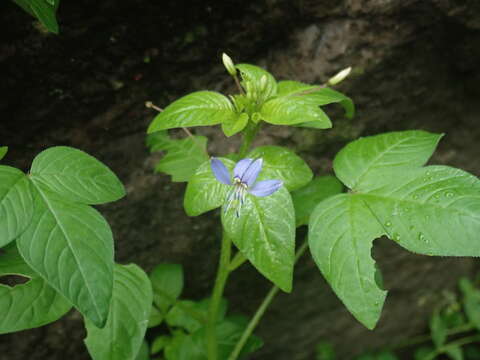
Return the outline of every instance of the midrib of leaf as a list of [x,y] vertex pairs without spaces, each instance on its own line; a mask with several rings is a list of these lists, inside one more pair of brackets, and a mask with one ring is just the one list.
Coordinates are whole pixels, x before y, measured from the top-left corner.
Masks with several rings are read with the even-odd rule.
[[76,255],[76,254],[71,245],[70,240],[66,232],[58,218],[55,211],[52,208],[47,196],[43,192],[35,183],[34,179],[32,179],[32,183],[39,193],[47,206],[48,209],[54,217],[66,240],[69,248],[74,258],[80,273],[83,279],[93,304],[98,317],[102,320],[102,317],[97,304],[96,299],[93,295],[86,277],[83,271],[83,268],[80,263]]
[[366,165],[364,169],[357,178],[357,180],[352,184],[351,189],[354,189],[372,167],[374,167],[375,163],[381,158],[388,152],[397,146],[401,145],[404,141],[411,140],[411,137],[407,137],[409,138],[404,138],[397,142],[389,146],[381,152],[373,159]]
[[175,115],[179,113],[186,112],[193,110],[201,109],[204,110],[218,110],[225,111],[229,110],[233,111],[232,109],[224,106],[219,106],[220,104],[216,102],[212,103],[206,104],[202,104],[202,106],[197,105],[183,106],[179,109],[170,112],[169,115],[171,116]]

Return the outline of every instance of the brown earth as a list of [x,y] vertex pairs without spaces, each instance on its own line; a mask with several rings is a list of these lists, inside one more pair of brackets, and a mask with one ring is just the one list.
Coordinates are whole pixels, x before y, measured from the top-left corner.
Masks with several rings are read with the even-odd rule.
[[[394,130],[419,129],[447,133],[432,162],[456,166],[480,175],[479,119],[480,3],[476,0],[265,0],[253,2],[232,1],[111,1],[63,1],[59,11],[61,35],[46,34],[34,20],[8,1],[0,3],[0,19],[4,25],[0,38],[0,142],[11,147],[6,162],[26,169],[36,153],[54,144],[78,147],[105,162],[118,174],[128,190],[127,198],[100,208],[110,222],[116,239],[116,260],[122,263],[135,262],[148,271],[159,261],[182,262],[187,274],[185,297],[200,298],[208,295],[214,274],[219,245],[219,231],[215,214],[188,219],[182,208],[183,183],[170,183],[168,176],[153,174],[152,168],[159,156],[150,155],[144,145],[145,130],[155,113],[143,107],[146,100],[152,100],[161,106],[193,90],[209,89],[233,92],[234,88],[221,65],[220,54],[225,50],[238,62],[256,63],[267,68],[279,79],[292,79],[319,84],[343,67],[354,65],[354,75],[340,87],[357,103],[357,117],[347,121],[335,107],[331,111],[335,128],[322,132],[298,129],[265,127],[256,143],[293,146],[320,175],[331,171],[331,158],[345,143],[359,136]],[[312,359],[316,343],[323,339],[337,344],[341,359],[350,359],[354,354],[425,332],[428,315],[445,291],[454,290],[459,276],[474,273],[476,259],[434,258],[411,254],[386,241],[376,241],[374,255],[382,268],[389,294],[380,323],[374,332],[366,330],[350,316],[319,274],[311,258],[305,256],[296,269],[294,292],[277,298],[258,330],[266,346],[251,359],[301,360]],[[81,339],[85,336],[80,315],[74,311],[56,323],[37,329],[0,337],[0,360],[70,359],[80,360],[89,358]],[[246,264],[232,276],[226,291],[232,311],[251,313],[271,285]],[[209,152],[217,155],[236,148],[239,139],[225,140],[218,130],[198,129],[210,138]]]

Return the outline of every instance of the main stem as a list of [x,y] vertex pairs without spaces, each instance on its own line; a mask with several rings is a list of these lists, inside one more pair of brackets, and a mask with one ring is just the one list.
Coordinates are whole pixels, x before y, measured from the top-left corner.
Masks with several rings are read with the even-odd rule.
[[230,271],[229,269],[231,253],[231,240],[224,232],[222,238],[221,250],[218,269],[213,291],[210,301],[207,322],[207,351],[209,360],[218,360],[218,350],[216,334],[216,324],[218,316],[218,312],[226,282],[228,278]]
[[[239,356],[243,348],[252,334],[254,330],[263,316],[269,306],[277,294],[279,290],[278,286],[273,286],[265,297],[252,318],[243,333],[229,357],[228,360],[236,360]],[[308,247],[308,242],[309,241],[305,240],[296,253],[295,258],[295,264],[298,260],[304,254]]]

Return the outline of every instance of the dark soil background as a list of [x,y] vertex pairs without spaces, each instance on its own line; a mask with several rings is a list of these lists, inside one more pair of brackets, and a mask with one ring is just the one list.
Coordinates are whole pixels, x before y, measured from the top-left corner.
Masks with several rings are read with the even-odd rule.
[[[186,297],[199,298],[208,296],[216,267],[219,244],[219,231],[214,214],[188,219],[182,208],[183,183],[170,183],[168,176],[154,174],[152,169],[159,155],[150,155],[145,146],[145,130],[155,113],[143,106],[148,99],[161,106],[189,92],[206,88],[234,93],[235,88],[221,65],[220,54],[227,51],[236,62],[250,62],[266,67],[279,79],[290,79],[319,84],[344,67],[352,65],[355,73],[339,88],[353,98],[357,105],[357,117],[347,121],[336,107],[329,109],[335,128],[324,132],[301,129],[265,127],[256,143],[289,145],[296,149],[319,175],[331,172],[332,156],[347,142],[360,136],[395,130],[420,129],[446,133],[432,162],[459,167],[480,175],[480,71],[480,1],[474,0],[287,0],[232,1],[64,0],[59,7],[60,36],[45,33],[36,21],[8,0],[0,3],[0,136],[0,143],[11,148],[4,162],[26,169],[36,153],[52,145],[71,145],[90,153],[111,167],[125,184],[129,195],[116,203],[99,208],[111,224],[116,240],[116,260],[122,263],[135,262],[148,271],[160,261],[180,262],[186,267]],[[475,273],[476,259],[434,258],[408,253],[389,241],[376,241],[374,255],[383,270],[386,286],[390,291],[381,320],[374,331],[369,331],[356,322],[333,294],[308,256],[303,257],[296,270],[293,294],[278,296],[258,330],[266,345],[251,359],[300,360],[314,358],[314,347],[321,339],[335,343],[341,359],[351,359],[355,354],[425,332],[429,313],[442,299],[443,291],[455,290],[458,277]],[[89,359],[82,341],[85,335],[80,314],[74,312],[50,326],[0,337],[0,360],[79,359]],[[232,312],[252,313],[271,285],[246,264],[233,275],[226,291]],[[217,129],[195,129],[210,138],[209,152],[217,155],[236,148],[239,139],[226,140]]]

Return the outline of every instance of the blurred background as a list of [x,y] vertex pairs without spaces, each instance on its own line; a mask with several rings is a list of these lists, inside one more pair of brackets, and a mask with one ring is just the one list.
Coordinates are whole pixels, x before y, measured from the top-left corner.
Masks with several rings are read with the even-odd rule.
[[[149,153],[145,145],[146,128],[156,113],[143,105],[148,100],[161,107],[189,92],[206,89],[235,93],[235,86],[221,64],[221,52],[227,52],[236,63],[253,63],[268,69],[278,80],[290,79],[319,85],[346,66],[353,66],[353,74],[338,87],[357,103],[356,118],[348,121],[338,107],[327,108],[335,126],[331,130],[319,131],[286,127],[264,127],[256,143],[289,145],[305,158],[316,174],[330,174],[333,156],[344,144],[358,137],[393,130],[420,129],[446,134],[431,162],[456,166],[480,176],[480,2],[476,0],[189,0],[102,0],[63,1],[58,9],[59,35],[48,33],[39,22],[10,1],[0,2],[0,20],[3,24],[0,41],[0,144],[11,148],[3,162],[27,170],[34,155],[51,145],[70,145],[90,153],[111,167],[127,187],[128,195],[116,203],[100,207],[113,228],[116,244],[116,260],[121,263],[135,262],[148,271],[161,261],[182,263],[186,273],[185,297],[198,299],[208,296],[217,265],[220,230],[216,213],[189,219],[181,206],[185,183],[171,183],[169,177],[152,172],[159,155]],[[359,353],[426,332],[432,309],[441,302],[446,291],[455,291],[459,276],[475,274],[479,260],[463,258],[433,258],[408,253],[393,243],[379,238],[372,253],[383,272],[386,289],[390,290],[381,320],[373,332],[356,322],[329,288],[309,256],[304,256],[296,267],[293,293],[278,296],[257,331],[266,345],[250,359],[301,360],[315,358],[315,345],[324,340],[335,345],[340,359],[350,359]],[[42,328],[0,336],[0,360],[89,359],[83,340],[85,333],[80,315],[72,310],[64,319]],[[245,264],[231,278],[226,291],[232,312],[252,313],[271,285]],[[210,137],[209,153],[219,154],[236,149],[239,138],[225,139],[219,130],[197,128],[193,131]]]

